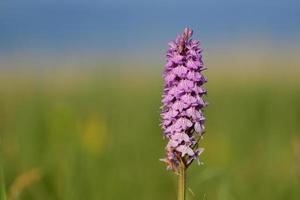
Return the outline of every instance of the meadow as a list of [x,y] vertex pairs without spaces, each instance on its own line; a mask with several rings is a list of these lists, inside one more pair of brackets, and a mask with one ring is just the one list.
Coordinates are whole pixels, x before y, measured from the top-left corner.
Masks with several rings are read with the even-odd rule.
[[[47,200],[135,200],[169,200],[176,199],[176,175],[165,170],[165,166],[158,159],[164,157],[164,142],[159,125],[159,112],[162,84],[159,70],[95,70],[95,72],[70,71],[35,74],[18,71],[1,74],[0,95],[0,114],[1,158],[6,192],[9,199],[32,200],[38,199]],[[205,149],[202,158],[204,165],[193,164],[188,172],[188,186],[192,192],[188,192],[188,200],[240,200],[267,199],[278,200],[283,199],[296,200],[300,198],[300,86],[296,75],[291,70],[288,75],[280,74],[264,77],[260,72],[239,74],[221,73],[213,70],[206,73],[210,81],[207,85],[209,106],[206,111],[207,121],[207,132],[201,142]]]

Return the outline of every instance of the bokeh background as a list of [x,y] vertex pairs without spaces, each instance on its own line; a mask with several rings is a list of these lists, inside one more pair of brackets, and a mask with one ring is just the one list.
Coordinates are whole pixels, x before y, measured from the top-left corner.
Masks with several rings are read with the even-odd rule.
[[209,81],[206,87],[209,91],[207,98],[210,104],[205,113],[207,117],[207,133],[201,143],[206,149],[202,156],[203,166],[192,165],[188,172],[188,200],[236,200],[271,199],[300,200],[300,19],[300,3],[296,0],[184,0],[154,0],[150,1],[132,0],[1,0],[0,5],[0,140],[1,149],[0,178],[0,199],[15,200],[136,200],[176,200],[176,175],[165,170],[165,165],[157,160],[164,156],[164,142],[159,124],[159,111],[162,86],[161,76],[167,44],[187,26],[195,30],[194,38],[201,39],[204,61],[208,69],[205,73]]

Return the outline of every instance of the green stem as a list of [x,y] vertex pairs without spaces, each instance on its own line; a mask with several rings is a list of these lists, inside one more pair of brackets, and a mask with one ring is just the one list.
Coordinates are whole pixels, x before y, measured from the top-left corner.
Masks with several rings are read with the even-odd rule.
[[183,162],[181,162],[179,168],[178,186],[178,200],[185,200],[185,188],[186,176],[185,174],[186,168]]

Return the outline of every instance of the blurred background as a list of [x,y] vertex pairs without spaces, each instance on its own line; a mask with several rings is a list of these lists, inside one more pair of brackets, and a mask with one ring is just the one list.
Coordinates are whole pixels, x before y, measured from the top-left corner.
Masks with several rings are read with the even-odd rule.
[[202,158],[203,166],[192,165],[188,172],[188,187],[194,192],[188,192],[188,200],[207,200],[300,199],[300,14],[300,3],[296,0],[184,0],[154,0],[150,1],[132,0],[1,0],[0,5],[0,182],[1,200],[6,192],[7,200],[127,200],[176,200],[177,175],[165,170],[165,165],[157,159],[164,157],[164,143],[159,125],[160,100],[162,89],[162,73],[168,41],[173,39],[187,26],[194,29],[194,38],[201,40],[204,61],[208,69],[205,73],[209,81],[206,87],[209,91],[207,98],[210,104],[205,113],[207,117],[207,133],[201,142],[205,149]]

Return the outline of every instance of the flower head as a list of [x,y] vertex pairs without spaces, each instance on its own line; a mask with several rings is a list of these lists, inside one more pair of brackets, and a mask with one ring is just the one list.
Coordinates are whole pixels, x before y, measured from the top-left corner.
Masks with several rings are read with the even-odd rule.
[[202,111],[207,105],[207,102],[202,97],[208,92],[201,86],[207,82],[207,80],[202,74],[202,71],[206,69],[203,65],[200,44],[201,42],[191,39],[193,32],[190,28],[185,28],[183,34],[176,37],[174,41],[169,42],[169,48],[166,55],[166,62],[163,74],[164,82],[164,87],[162,99],[162,112],[161,110],[162,121],[161,125],[165,136],[169,141],[166,147],[166,158],[160,159],[167,164],[167,168],[175,171],[178,169],[179,163],[183,162],[187,168],[193,160],[198,159],[203,150],[198,144],[204,132],[204,126],[205,118]]

